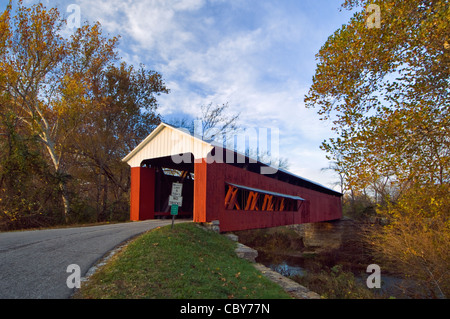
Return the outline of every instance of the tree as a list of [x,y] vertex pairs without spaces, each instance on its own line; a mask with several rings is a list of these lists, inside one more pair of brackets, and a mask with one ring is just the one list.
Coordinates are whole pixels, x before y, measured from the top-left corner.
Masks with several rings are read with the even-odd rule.
[[[47,152],[56,174],[60,180],[59,184],[64,206],[64,216],[67,222],[69,216],[70,206],[67,188],[67,173],[62,161],[65,150],[65,143],[84,115],[87,104],[83,103],[89,84],[89,76],[91,71],[114,58],[113,50],[116,39],[106,40],[101,38],[98,25],[80,27],[68,41],[60,35],[65,22],[56,9],[46,10],[41,3],[28,9],[19,1],[16,14],[12,17],[9,27],[9,36],[6,42],[6,46],[0,57],[4,79],[2,89],[9,97],[19,119],[28,126],[30,131],[37,136]],[[5,13],[9,16],[11,9],[10,5]]]
[[[323,142],[322,148],[331,160],[340,160],[347,173],[348,186],[355,190],[362,190],[370,187],[382,196],[384,205],[379,205],[379,212],[389,217],[390,227],[394,229],[401,224],[401,220],[413,220],[411,227],[417,227],[422,223],[435,225],[441,234],[449,234],[449,209],[444,205],[433,214],[427,214],[431,199],[441,202],[450,182],[450,103],[449,92],[450,50],[448,35],[450,6],[448,1],[402,0],[375,1],[345,0],[342,8],[357,10],[349,22],[330,36],[317,55],[318,63],[311,87],[305,99],[306,107],[317,108],[323,120],[332,121],[336,137]],[[378,6],[381,15],[380,28],[369,28],[367,21],[372,13],[366,11],[370,4]],[[416,250],[405,251],[400,244],[397,251],[386,249],[385,259],[404,260],[398,257]],[[416,242],[421,241],[422,228],[415,228]],[[448,263],[448,257],[436,253],[443,265]],[[436,240],[435,251],[442,249],[442,240]],[[394,233],[401,240],[402,233],[398,227]],[[412,207],[424,207],[419,213]],[[389,227],[382,230],[387,237]],[[378,240],[379,245],[387,246]],[[438,222],[442,218],[447,222]],[[409,267],[413,276],[413,268]]]
[[[348,25],[344,26],[329,38],[318,54],[319,62],[310,92],[305,99],[308,107],[317,107],[324,120],[333,119],[334,127],[339,137],[324,143],[322,147],[334,158],[341,156],[351,170],[352,182],[358,184],[371,183],[374,177],[395,176],[399,180],[415,179],[426,182],[448,182],[449,134],[449,92],[448,88],[449,68],[449,48],[446,33],[448,29],[448,3],[441,1],[415,1],[415,6],[409,1],[380,1],[382,20],[380,29],[367,29],[365,11],[357,12]],[[367,6],[369,1],[345,1],[344,7],[353,8],[358,5]]]
[[205,140],[213,140],[219,137],[221,138],[224,136],[233,134],[240,130],[240,127],[238,123],[239,115],[241,114],[228,114],[229,103],[227,103],[220,105],[214,105],[212,102],[206,105],[201,105],[200,116],[197,116],[194,120],[186,118],[177,118],[172,120],[167,123],[180,128],[187,129],[192,134],[196,134]]
[[385,269],[393,269],[421,282],[423,286],[415,287],[414,291],[409,292],[411,296],[423,296],[439,298],[447,298],[450,292],[449,268],[450,226],[449,216],[450,206],[450,185],[427,185],[426,192],[421,185],[415,185],[404,191],[404,195],[395,202],[391,202],[380,212],[389,219],[389,224],[383,227],[376,227],[369,233],[368,240],[371,245],[374,256],[384,263]]
[[[221,105],[213,105],[213,103],[209,103],[209,104],[201,106],[201,116],[197,117],[196,120],[190,120],[186,118],[176,119],[170,122],[169,124],[186,129],[192,134],[197,134],[204,140],[215,140],[223,143],[228,138],[240,133],[244,129],[239,125],[238,121],[240,114],[226,114],[230,104],[226,103]],[[267,164],[283,169],[288,169],[289,165],[288,159],[281,157],[277,158],[271,155],[268,150],[262,151],[246,147],[245,152],[248,156],[261,162]]]
[[277,157],[273,155],[272,154],[269,150],[264,150],[262,151],[249,148],[247,148],[246,151],[247,156],[260,162],[271,166],[278,169],[288,170],[290,165],[288,159],[284,157]]
[[[168,92],[158,73],[141,68],[137,70],[123,63],[118,65],[119,60],[116,50],[118,38],[103,37],[100,23],[86,24],[75,30],[71,36],[62,36],[66,23],[56,8],[47,9],[40,3],[27,8],[19,1],[14,13],[10,4],[0,18],[0,85],[2,112],[9,110],[20,124],[13,127],[20,128],[20,133],[28,137],[35,137],[41,147],[41,155],[52,169],[51,174],[56,178],[63,205],[63,219],[68,222],[72,208],[71,197],[89,199],[93,186],[103,195],[102,216],[107,205],[111,185],[121,190],[121,194],[128,191],[129,172],[125,173],[120,159],[138,143],[160,121],[156,111],[156,95]],[[118,190],[114,197],[120,196]]]
[[[116,203],[123,201],[123,195],[127,196],[126,201],[128,206],[129,174],[129,167],[120,160],[127,154],[160,123],[160,118],[156,111],[157,107],[156,96],[162,93],[168,93],[161,78],[161,75],[154,71],[148,71],[142,66],[137,70],[131,66],[122,63],[118,66],[111,65],[96,74],[93,92],[95,91],[92,102],[95,106],[79,127],[72,141],[71,150],[77,159],[72,165],[81,169],[89,170],[85,175],[85,181],[89,181],[95,190],[90,189],[90,193],[96,194],[94,202],[98,205],[97,209],[98,220],[106,219],[109,202]],[[112,197],[111,202],[108,197]]]
[[[370,182],[374,169],[378,176],[397,176],[403,179],[414,178],[423,180],[443,182],[444,176],[448,176],[449,110],[449,49],[445,33],[448,28],[448,4],[443,1],[413,1],[414,5],[409,1],[380,1],[382,20],[380,29],[367,29],[365,11],[357,12],[350,22],[330,37],[318,54],[319,61],[311,89],[305,100],[308,107],[317,107],[324,120],[333,119],[334,127],[339,137],[324,143],[323,148],[330,154],[340,153],[352,169],[353,183]],[[365,8],[370,1],[345,1],[344,7],[353,8],[359,4]]]
[[39,227],[47,224],[57,218],[60,207],[54,201],[58,195],[55,191],[57,187],[57,181],[40,152],[39,142],[36,137],[28,135],[26,129],[16,115],[3,104],[0,115],[0,230],[18,229],[32,227]]
[[213,103],[201,106],[201,117],[198,117],[197,120],[202,126],[195,129],[200,130],[203,139],[208,140],[213,140],[219,136],[219,135],[224,136],[234,133],[240,129],[237,123],[240,114],[229,115],[225,113],[229,107],[228,103],[221,105],[213,106]]

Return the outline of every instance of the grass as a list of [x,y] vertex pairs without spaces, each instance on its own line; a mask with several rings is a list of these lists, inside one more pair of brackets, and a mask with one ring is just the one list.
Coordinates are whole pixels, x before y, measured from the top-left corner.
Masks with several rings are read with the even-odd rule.
[[91,277],[88,282],[82,284],[81,289],[75,294],[74,298],[89,298],[98,299],[102,298],[125,299],[157,298],[168,299],[223,299],[227,298],[250,299],[278,299],[291,297],[281,287],[266,278],[247,261],[237,257],[234,251],[235,243],[227,238],[216,233],[202,229],[193,223],[175,224],[173,229],[169,226],[159,228],[142,235],[127,246]]

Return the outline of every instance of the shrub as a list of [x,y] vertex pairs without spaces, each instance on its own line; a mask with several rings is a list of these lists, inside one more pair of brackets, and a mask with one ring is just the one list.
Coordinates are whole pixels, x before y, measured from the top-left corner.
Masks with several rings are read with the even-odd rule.
[[309,272],[304,276],[296,276],[292,277],[293,280],[309,288],[309,289],[318,293],[325,298],[334,299],[370,299],[379,298],[381,297],[376,295],[361,283],[358,282],[352,272],[343,271],[342,265],[335,265],[334,267],[316,272]]

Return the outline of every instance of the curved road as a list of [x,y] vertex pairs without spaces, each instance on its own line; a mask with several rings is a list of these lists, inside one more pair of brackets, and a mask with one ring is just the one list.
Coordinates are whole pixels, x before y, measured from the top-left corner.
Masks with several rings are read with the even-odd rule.
[[46,298],[65,299],[71,296],[74,290],[67,287],[66,280],[71,273],[65,272],[70,264],[76,264],[80,266],[81,272],[81,277],[85,276],[86,272],[107,253],[128,239],[154,228],[171,224],[171,220],[154,220],[97,226],[70,228],[0,233],[0,298],[5,299],[19,298],[34,299]]

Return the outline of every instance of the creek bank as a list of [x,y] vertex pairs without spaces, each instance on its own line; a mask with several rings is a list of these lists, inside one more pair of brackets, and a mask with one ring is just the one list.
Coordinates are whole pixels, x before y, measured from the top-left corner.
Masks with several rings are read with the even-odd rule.
[[[293,225],[264,229],[235,232],[240,242],[257,250],[258,254],[256,261],[286,277],[303,276],[309,273],[318,273],[331,270],[339,264],[339,271],[353,274],[354,280],[361,286],[366,287],[366,281],[370,273],[366,272],[368,266],[374,262],[364,246],[364,242],[361,238],[363,225],[344,217],[340,220],[310,224]],[[382,289],[371,289],[378,297],[388,297],[405,298],[404,291],[397,286],[404,283],[402,279],[388,274],[382,271],[381,281]]]
[[238,257],[245,259],[253,263],[254,267],[262,273],[268,279],[282,287],[284,291],[285,291],[293,297],[297,299],[321,299],[321,296],[318,294],[301,285],[297,282],[280,274],[280,272],[267,267],[260,263],[256,263],[256,259],[258,256],[258,251],[249,247],[238,242],[238,237],[234,234],[226,234],[225,236],[231,240],[237,242],[237,247],[235,248],[235,252]]

